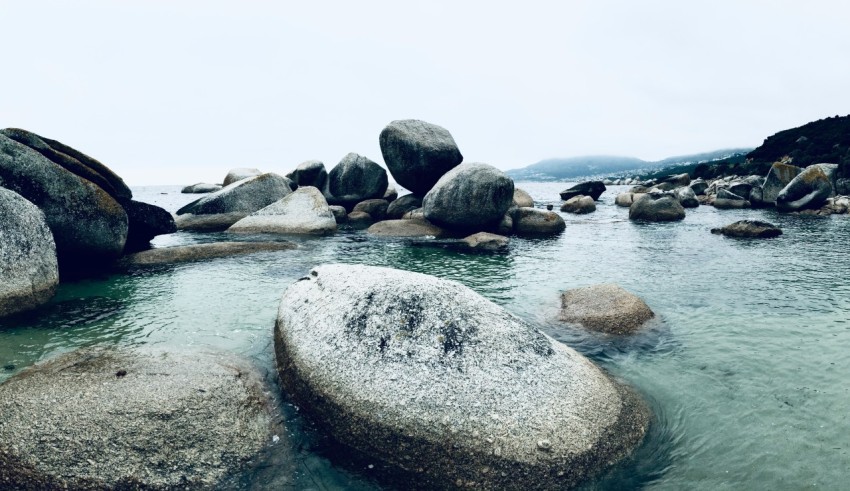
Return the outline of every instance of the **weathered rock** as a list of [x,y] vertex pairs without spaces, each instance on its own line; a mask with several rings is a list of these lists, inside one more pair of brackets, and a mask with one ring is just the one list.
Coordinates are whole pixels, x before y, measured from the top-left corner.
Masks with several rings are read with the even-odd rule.
[[680,187],[689,186],[690,182],[691,182],[689,174],[685,173],[682,174],[670,175],[660,179],[658,183],[656,183],[654,187],[656,187],[663,191],[671,191]]
[[511,209],[510,208],[506,214],[503,217],[496,229],[497,233],[503,235],[509,235],[513,233],[514,229],[513,214]]
[[561,211],[576,214],[583,214],[590,213],[596,210],[595,202],[592,197],[580,195],[571,198],[561,205]]
[[283,295],[275,329],[275,351],[282,385],[293,401],[339,441],[385,463],[410,471],[419,488],[444,489],[466,486],[482,489],[569,489],[628,455],[642,441],[649,420],[647,407],[633,391],[613,380],[578,353],[458,283],[416,273],[367,266],[327,265],[314,268],[306,277],[290,286]]
[[437,225],[453,230],[461,230],[478,231],[490,229],[496,226],[512,204],[514,192],[514,185],[512,180],[499,170],[487,164],[479,163],[464,163],[452,169],[440,178],[423,200],[423,210],[426,218]]
[[763,201],[767,203],[774,203],[779,194],[803,169],[793,165],[777,162],[772,165],[765,179],[763,187]]
[[0,186],[12,190],[37,206],[44,214],[55,241],[60,267],[74,269],[105,264],[123,253],[128,231],[128,217],[122,206],[102,188],[54,163],[36,151],[5,136],[0,135]]
[[519,188],[515,188],[514,191],[513,201],[512,205],[519,207],[534,207],[534,202],[531,196],[525,191]]
[[560,195],[561,199],[566,201],[575,196],[582,195],[592,197],[596,202],[606,189],[606,187],[602,181],[588,181],[573,186],[561,192]]
[[311,186],[320,189],[324,189],[328,178],[328,174],[322,161],[315,160],[311,160],[300,163],[291,174],[286,176],[298,185],[298,187],[305,186]]
[[422,199],[412,194],[408,194],[398,198],[389,204],[386,213],[386,219],[399,219],[403,217],[405,213],[422,207]]
[[708,187],[708,183],[704,180],[701,177],[692,181],[689,186],[696,195],[704,195]]
[[227,231],[234,233],[270,233],[308,235],[324,235],[333,234],[337,229],[337,223],[334,215],[321,192],[317,188],[310,186],[302,186],[282,199],[234,223]]
[[416,195],[425,196],[442,176],[462,162],[463,158],[452,136],[445,128],[419,120],[401,120],[392,122],[382,130],[379,140],[384,160],[395,181]]
[[365,212],[357,211],[353,211],[347,215],[346,223],[353,229],[366,229],[370,227],[375,221],[373,217],[369,214]]
[[673,191],[677,199],[684,208],[695,208],[699,206],[699,202],[697,198],[695,193],[692,188],[687,186],[683,186],[678,188]]
[[353,211],[358,211],[370,214],[375,221],[380,221],[386,219],[389,203],[383,199],[369,199],[361,202],[354,206]]
[[39,306],[48,301],[54,294],[59,277],[55,243],[42,211],[15,192],[0,187],[0,279],[0,317],[29,310]]
[[226,187],[236,182],[246,179],[250,177],[258,176],[263,174],[259,169],[253,168],[234,168],[236,169],[231,169],[225,177],[223,184]]
[[388,184],[387,172],[380,165],[365,157],[355,153],[349,153],[331,170],[328,177],[327,196],[329,203],[345,206],[347,209],[359,202],[369,199],[381,199],[385,194]]
[[753,186],[749,183],[745,181],[732,181],[726,190],[736,195],[741,197],[746,200],[749,196],[752,190]]
[[344,223],[347,219],[347,211],[344,207],[336,205],[332,205],[328,207],[333,214],[337,224]]
[[116,267],[145,266],[157,266],[201,261],[226,257],[251,254],[261,252],[285,250],[297,248],[294,243],[282,241],[272,242],[219,242],[152,249],[128,255],[124,257],[116,263]]
[[390,203],[394,202],[398,197],[398,191],[394,185],[390,183],[387,188],[384,194],[383,199]]
[[223,231],[250,214],[246,212],[232,212],[219,214],[202,215],[186,214],[174,216],[176,228],[180,230],[202,232],[208,232]]
[[601,332],[620,335],[633,333],[640,329],[654,314],[644,301],[615,284],[602,284],[572,289],[564,292],[561,297],[561,308],[559,316],[562,321],[577,323],[588,329]]
[[80,152],[57,141],[48,139],[22,129],[14,128],[0,129],[0,133],[38,152],[49,160],[72,173],[89,181],[98,186],[119,202],[132,199],[132,193],[123,180],[102,163]]
[[763,207],[773,205],[773,203],[768,203],[764,201],[764,191],[762,185],[753,185],[748,197],[748,199],[753,207]]
[[563,232],[566,227],[565,221],[558,213],[551,211],[533,208],[524,207],[517,209],[513,216],[514,225],[513,228],[515,233],[519,235],[542,235],[557,234]]
[[471,250],[482,251],[498,251],[507,249],[509,245],[509,238],[504,236],[485,232],[480,232],[464,238],[460,240],[467,245]]
[[638,198],[645,193],[624,192],[617,195],[615,199],[615,205],[623,207],[630,207],[634,202]]
[[720,209],[732,209],[749,208],[752,204],[742,197],[731,192],[728,189],[722,188],[717,191],[716,197],[713,203],[713,207]]
[[184,187],[181,191],[181,193],[192,194],[210,193],[215,192],[221,190],[223,186],[217,184],[203,183],[199,183],[191,185]]
[[730,237],[751,238],[769,238],[776,237],[782,234],[781,229],[772,224],[766,222],[751,220],[741,220],[720,228],[711,229],[711,234],[716,234],[725,235]]
[[829,177],[821,166],[813,165],[805,169],[792,180],[779,194],[776,199],[776,207],[782,211],[798,211],[806,209],[816,209],[821,207],[834,191]]
[[647,193],[642,195],[634,201],[629,210],[629,218],[633,220],[650,221],[657,222],[681,220],[685,218],[685,210],[676,198],[672,195],[668,193]]
[[128,350],[86,349],[72,352],[29,368],[0,385],[0,399],[5,403],[0,415],[0,481],[4,489],[34,490],[175,489],[213,489],[223,480],[233,475],[271,443],[276,427],[273,421],[273,406],[261,373],[246,362],[227,354],[180,354],[160,352],[132,352]]
[[379,236],[404,237],[423,237],[427,236],[442,237],[446,235],[446,231],[423,219],[396,219],[394,220],[387,220],[376,223],[368,227],[367,233]]
[[242,213],[243,215],[240,219],[265,207],[287,196],[292,192],[288,184],[288,180],[282,176],[272,173],[267,173],[260,175],[243,179],[226,186],[218,192],[212,193],[184,206],[177,211],[178,216],[186,214],[201,215],[228,214]]
[[147,203],[129,200],[123,205],[128,217],[128,233],[124,251],[125,253],[149,248],[151,239],[159,235],[174,233],[177,229],[173,216],[163,208]]

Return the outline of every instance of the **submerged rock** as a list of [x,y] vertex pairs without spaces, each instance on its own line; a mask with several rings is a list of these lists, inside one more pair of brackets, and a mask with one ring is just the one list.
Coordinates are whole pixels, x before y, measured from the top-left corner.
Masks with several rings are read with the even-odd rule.
[[575,196],[582,195],[589,196],[595,200],[596,202],[606,189],[605,184],[601,181],[587,181],[573,186],[561,192],[560,195],[561,199],[566,201]]
[[310,186],[302,186],[282,199],[234,223],[227,231],[237,233],[269,233],[311,235],[324,235],[333,234],[337,229],[337,223],[334,215],[321,192],[317,188]]
[[231,169],[225,177],[223,183],[225,187],[229,185],[251,177],[258,176],[263,174],[259,169],[253,168],[234,168],[236,169]]
[[454,168],[440,178],[423,200],[423,210],[426,218],[436,224],[454,230],[466,230],[475,232],[495,228],[513,202],[514,182],[501,171],[487,164],[479,163],[464,163]]
[[386,171],[381,166],[364,156],[354,153],[349,153],[331,170],[328,176],[327,196],[329,203],[344,206],[348,209],[357,203],[369,199],[382,199],[388,186],[388,179]]
[[776,207],[782,211],[798,211],[806,209],[816,209],[821,207],[834,192],[829,174],[830,168],[825,168],[820,165],[812,165],[801,172],[779,193],[776,199]]
[[379,141],[384,161],[396,182],[420,197],[428,193],[443,175],[461,163],[463,158],[452,136],[445,128],[419,120],[401,120],[392,122],[383,129],[379,137]]
[[602,284],[568,290],[561,295],[561,310],[559,316],[562,321],[577,323],[588,329],[601,332],[620,335],[633,333],[640,329],[646,321],[654,317],[654,313],[643,300],[615,284]]
[[29,310],[46,303],[54,294],[59,280],[58,265],[54,240],[45,220],[44,214],[33,204],[16,193],[0,187],[0,279],[0,317]]
[[685,210],[676,198],[672,195],[668,193],[657,193],[653,192],[640,195],[640,197],[634,201],[629,210],[629,219],[635,220],[661,222],[666,221],[675,221],[685,219]]
[[0,481],[4,489],[42,490],[165,489],[210,489],[239,470],[271,443],[274,429],[272,404],[261,374],[247,363],[231,355],[152,352],[146,353],[107,349],[85,349],[72,352],[29,368],[0,385],[0,400],[5,405],[0,414]]
[[282,385],[298,406],[342,443],[410,473],[420,488],[560,489],[573,487],[628,455],[642,441],[648,424],[648,408],[633,391],[613,380],[584,357],[458,283],[416,273],[367,266],[327,265],[314,268],[308,276],[290,286],[283,295],[275,329],[275,351]]
[[594,212],[596,209],[595,201],[589,196],[578,195],[571,198],[564,203],[561,207],[561,211],[576,214],[584,214]]
[[776,237],[782,234],[782,230],[776,226],[767,222],[752,220],[741,220],[720,228],[711,229],[711,233],[732,237],[751,238],[769,238]]
[[219,242],[152,249],[128,255],[117,262],[116,266],[120,267],[141,266],[155,266],[193,262],[226,257],[251,254],[261,252],[295,249],[296,245],[290,242],[280,241],[272,242]]
[[379,236],[404,237],[421,237],[428,236],[441,237],[447,234],[444,230],[424,219],[397,219],[395,220],[387,220],[376,223],[368,227],[367,233]]
[[215,192],[221,190],[223,186],[217,184],[203,183],[198,183],[184,187],[181,191],[181,193],[190,194],[198,194]]

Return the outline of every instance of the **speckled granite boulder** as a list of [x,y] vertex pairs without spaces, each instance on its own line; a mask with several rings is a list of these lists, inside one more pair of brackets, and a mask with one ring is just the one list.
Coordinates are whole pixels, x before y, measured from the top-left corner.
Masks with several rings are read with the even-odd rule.
[[58,281],[58,266],[54,239],[46,223],[44,215],[37,207],[16,193],[0,187],[0,279],[0,317],[32,309],[48,301],[54,294]]
[[207,221],[217,224],[215,228],[209,227],[210,230],[216,229],[221,230],[225,229],[239,220],[287,196],[292,192],[289,186],[289,180],[282,176],[272,173],[268,173],[247,178],[226,186],[219,191],[212,193],[184,206],[177,211],[177,229],[204,229],[203,226],[193,225],[189,219],[180,220],[183,215],[206,216],[219,215],[211,220],[198,219],[200,223]]
[[463,158],[452,136],[445,128],[419,120],[399,120],[392,122],[383,129],[379,137],[379,141],[384,161],[396,181],[403,187],[420,196],[424,196],[444,174],[462,162]]
[[673,192],[681,205],[685,208],[694,208],[699,207],[700,203],[696,196],[696,194],[692,188],[688,186],[684,186],[676,189]]
[[234,168],[236,169],[231,169],[225,177],[223,183],[225,187],[236,182],[252,177],[261,175],[262,173],[259,169],[253,168]]
[[508,176],[496,168],[484,163],[463,163],[444,174],[423,199],[423,210],[426,218],[437,225],[453,230],[476,232],[493,228],[497,225],[513,202],[514,183]]
[[816,164],[806,168],[791,181],[778,195],[775,202],[778,209],[782,211],[798,211],[806,209],[816,209],[822,206],[834,192],[830,177],[835,167],[827,167],[823,164]]
[[561,310],[559,316],[562,321],[577,323],[588,329],[611,334],[630,334],[640,329],[654,314],[644,301],[615,284],[603,284],[573,289],[563,292],[561,298]]
[[681,220],[685,218],[685,210],[674,195],[667,193],[661,193],[654,192],[637,195],[629,209],[629,219],[633,220],[648,221],[656,222]]
[[260,373],[246,363],[230,355],[149,353],[85,348],[26,369],[0,386],[0,488],[21,490],[94,490],[117,489],[129,490],[214,489],[272,443],[274,431],[272,405]]
[[348,210],[359,202],[369,199],[382,199],[388,186],[388,179],[386,170],[376,163],[364,156],[354,153],[349,153],[329,172],[326,198],[330,204],[345,206]]
[[289,287],[282,297],[275,330],[275,351],[283,387],[299,407],[343,443],[384,462],[414,474],[408,481],[421,488],[534,489],[560,489],[572,487],[628,455],[642,440],[648,426],[648,409],[634,391],[615,381],[580,354],[553,339],[459,283],[405,271],[356,265],[323,265]]
[[128,232],[128,216],[119,202],[102,188],[53,162],[38,152],[5,136],[0,134],[0,186],[16,192],[34,204],[44,213],[48,226],[53,234],[56,245],[60,266],[85,268],[90,265],[98,265],[111,261],[123,252]]
[[323,189],[327,182],[328,174],[322,161],[314,160],[310,160],[300,163],[293,172],[287,176],[299,186],[311,186],[319,189]]
[[767,203],[775,203],[776,199],[781,191],[798,175],[804,170],[800,167],[779,162],[775,162],[771,167],[765,179],[763,187],[763,201]]
[[272,233],[306,235],[326,235],[333,234],[337,229],[336,219],[323,195],[317,188],[310,186],[303,186],[282,199],[240,220],[227,229],[228,232],[245,233]]

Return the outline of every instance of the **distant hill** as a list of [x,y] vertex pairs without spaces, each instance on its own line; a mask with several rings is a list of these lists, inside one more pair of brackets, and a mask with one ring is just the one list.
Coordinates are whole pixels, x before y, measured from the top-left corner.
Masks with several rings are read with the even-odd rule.
[[646,161],[632,157],[608,156],[589,156],[566,158],[556,158],[544,160],[520,169],[509,170],[505,173],[516,181],[556,181],[595,176],[602,177],[610,177],[628,174],[645,174],[662,168],[691,165],[695,166],[700,163],[709,162],[744,154],[752,149],[725,149],[710,152],[666,158],[658,161]]

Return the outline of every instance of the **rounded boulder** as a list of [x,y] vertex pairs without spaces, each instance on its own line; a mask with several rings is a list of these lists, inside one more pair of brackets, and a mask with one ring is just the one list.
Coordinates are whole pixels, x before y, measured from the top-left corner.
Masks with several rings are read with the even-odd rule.
[[640,195],[632,204],[629,209],[629,219],[634,220],[659,222],[666,221],[675,221],[685,219],[685,210],[679,202],[673,195],[666,193],[657,193],[653,192]]
[[559,318],[563,321],[577,323],[588,329],[604,333],[621,335],[635,332],[655,315],[643,300],[615,284],[602,284],[568,290],[561,295],[561,307]]
[[440,226],[454,230],[480,231],[495,228],[513,202],[514,190],[514,183],[509,177],[496,168],[484,163],[463,163],[444,174],[423,199],[423,209],[425,218]]
[[333,234],[337,229],[336,219],[322,193],[317,188],[310,186],[303,186],[280,200],[268,206],[257,211],[233,224],[227,231],[238,233],[272,233],[306,235],[324,235]]
[[444,174],[461,163],[463,158],[452,136],[445,128],[419,120],[400,120],[392,122],[383,129],[379,137],[380,146],[385,163],[396,182],[413,193],[423,197]]

